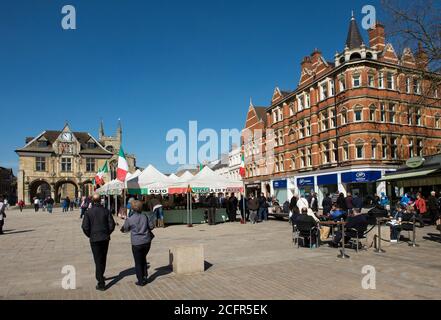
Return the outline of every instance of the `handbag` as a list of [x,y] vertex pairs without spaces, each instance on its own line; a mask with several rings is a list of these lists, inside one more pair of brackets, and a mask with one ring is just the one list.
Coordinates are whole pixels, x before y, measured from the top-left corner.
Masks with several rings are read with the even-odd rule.
[[331,228],[326,226],[322,226],[320,229],[320,240],[323,242],[327,240],[328,239]]

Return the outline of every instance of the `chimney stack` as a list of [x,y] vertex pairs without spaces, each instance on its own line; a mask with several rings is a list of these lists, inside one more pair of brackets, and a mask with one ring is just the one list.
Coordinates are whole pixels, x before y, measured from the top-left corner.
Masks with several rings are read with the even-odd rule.
[[374,49],[378,51],[382,51],[385,47],[385,32],[384,25],[381,25],[383,24],[377,22],[374,28],[370,29],[369,28],[368,34],[369,32],[369,42],[370,48]]

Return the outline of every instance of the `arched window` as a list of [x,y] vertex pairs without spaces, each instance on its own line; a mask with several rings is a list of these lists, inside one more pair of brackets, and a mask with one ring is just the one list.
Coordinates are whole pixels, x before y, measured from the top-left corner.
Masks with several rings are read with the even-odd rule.
[[361,106],[357,106],[355,107],[354,108],[354,122],[359,122],[363,121],[363,110]]
[[339,61],[342,65],[345,61],[345,58],[346,57],[342,56]]
[[361,54],[357,52],[353,53],[350,57],[351,62],[353,60],[361,59]]
[[369,121],[376,121],[376,107],[373,103],[369,108]]
[[360,139],[356,141],[356,159],[364,159],[364,141],[361,139]]
[[366,54],[366,58],[368,59],[372,59],[373,57],[372,53],[371,52],[367,52]]

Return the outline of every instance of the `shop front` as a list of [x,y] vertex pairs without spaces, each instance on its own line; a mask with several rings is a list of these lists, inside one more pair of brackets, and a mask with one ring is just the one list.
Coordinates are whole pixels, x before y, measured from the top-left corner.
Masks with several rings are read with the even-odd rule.
[[378,193],[377,185],[377,181],[381,179],[382,175],[382,171],[354,171],[352,172],[345,172],[341,174],[341,180],[344,185],[347,192],[351,192],[353,194],[358,194],[362,199],[365,204],[374,194]]
[[252,194],[253,194],[256,196],[260,195],[262,191],[261,190],[261,183],[259,182],[255,182],[247,184],[245,186],[246,191],[246,195],[249,196]]
[[288,184],[286,179],[284,180],[279,180],[273,181],[274,198],[278,200],[280,205],[281,205],[288,200],[288,196],[287,187]]
[[301,196],[307,198],[314,190],[314,185],[315,185],[313,176],[309,176],[311,177],[301,177],[297,178],[297,185],[300,197]]
[[322,201],[327,194],[333,195],[334,194],[338,193],[338,174],[336,173],[332,173],[334,174],[330,174],[317,176],[318,195],[318,199],[320,206],[322,202]]
[[441,154],[437,155],[411,158],[401,167],[397,171],[386,174],[381,180],[388,184],[388,195],[394,200],[399,199],[404,193],[408,193],[410,196],[415,197],[417,192],[421,192],[424,197],[428,197],[431,191],[435,191],[439,193],[441,190]]

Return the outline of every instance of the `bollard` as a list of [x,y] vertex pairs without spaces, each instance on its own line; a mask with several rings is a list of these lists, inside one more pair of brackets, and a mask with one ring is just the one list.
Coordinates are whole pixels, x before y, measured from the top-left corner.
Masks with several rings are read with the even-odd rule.
[[351,258],[349,256],[345,254],[345,227],[343,223],[344,221],[345,220],[341,219],[342,237],[342,249],[340,255],[338,255],[338,258],[345,259]]
[[382,249],[381,248],[381,222],[382,222],[381,218],[377,218],[378,231],[377,238],[377,246],[375,250],[373,251],[376,253],[385,253],[386,251]]

